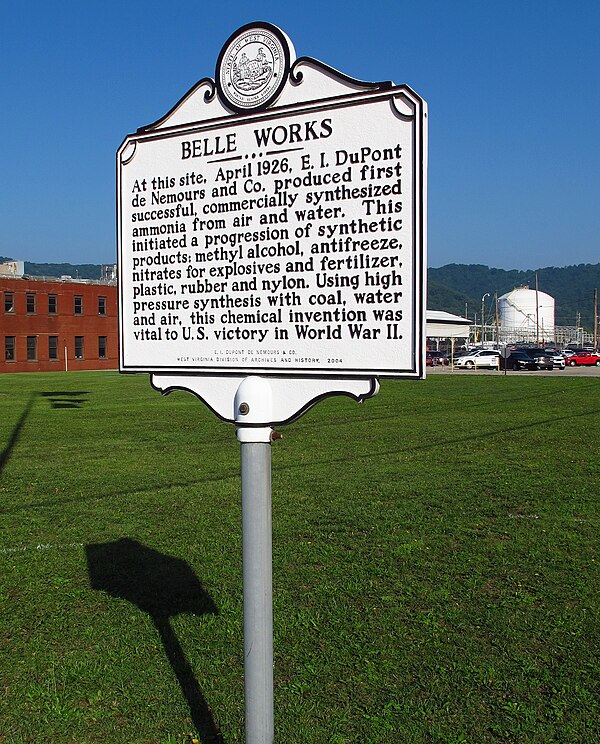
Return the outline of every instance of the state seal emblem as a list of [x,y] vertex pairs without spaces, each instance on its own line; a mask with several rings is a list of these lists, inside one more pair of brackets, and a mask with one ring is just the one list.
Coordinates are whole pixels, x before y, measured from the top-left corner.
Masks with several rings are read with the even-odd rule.
[[253,23],[238,29],[226,42],[217,60],[216,83],[220,99],[225,106],[238,113],[248,111],[265,109],[274,103],[279,96],[286,82],[289,72],[293,50],[290,41],[281,30],[269,23]]

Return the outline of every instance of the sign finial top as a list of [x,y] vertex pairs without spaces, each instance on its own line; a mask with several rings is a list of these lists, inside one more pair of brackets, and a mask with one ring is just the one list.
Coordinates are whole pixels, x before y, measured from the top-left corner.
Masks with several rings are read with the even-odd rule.
[[254,22],[241,27],[231,35],[222,48],[217,61],[215,79],[220,100],[229,109],[238,113],[264,110],[273,104],[280,95],[286,83],[295,55],[292,43],[282,30],[268,22]]

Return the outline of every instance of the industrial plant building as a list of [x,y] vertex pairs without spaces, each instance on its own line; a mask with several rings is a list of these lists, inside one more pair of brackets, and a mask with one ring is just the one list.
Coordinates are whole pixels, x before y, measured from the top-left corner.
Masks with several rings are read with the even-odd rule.
[[550,346],[558,346],[562,348],[570,344],[577,346],[595,343],[594,335],[577,326],[556,326],[555,321],[555,299],[547,293],[522,285],[498,297],[496,301],[488,302],[487,313],[484,312],[484,299],[491,296],[487,293],[482,300],[482,312],[476,321],[442,312],[427,310],[427,336],[429,347],[434,349],[442,347],[447,351],[461,340],[465,347],[472,346],[498,346],[517,344],[525,344],[545,347]]
[[115,273],[109,270],[103,280],[81,280],[66,276],[59,278],[34,277],[23,275],[23,262],[11,262],[0,266],[0,339],[1,347],[0,372],[22,372],[115,369],[118,365],[118,333],[117,290]]
[[543,344],[554,343],[555,339],[555,302],[554,298],[543,292],[530,289],[527,285],[514,289],[498,298],[498,318],[503,340],[507,342],[538,342]]
[[483,327],[479,336],[485,340],[494,341],[500,345],[524,343],[543,347],[552,346],[564,347],[570,344],[581,346],[594,343],[594,335],[577,326],[556,326],[555,321],[555,299],[551,295],[528,286],[520,286],[498,297],[493,322]]

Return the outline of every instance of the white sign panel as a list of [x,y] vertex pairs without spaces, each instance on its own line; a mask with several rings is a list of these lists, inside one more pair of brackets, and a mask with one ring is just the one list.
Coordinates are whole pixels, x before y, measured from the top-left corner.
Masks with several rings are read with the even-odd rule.
[[307,375],[419,377],[424,376],[426,119],[425,103],[406,86],[360,84],[307,57],[292,63],[293,51],[282,33],[269,36],[267,24],[233,36],[220,55],[215,83],[205,79],[160,122],[126,138],[118,153],[118,233],[119,251],[121,370],[167,373]]

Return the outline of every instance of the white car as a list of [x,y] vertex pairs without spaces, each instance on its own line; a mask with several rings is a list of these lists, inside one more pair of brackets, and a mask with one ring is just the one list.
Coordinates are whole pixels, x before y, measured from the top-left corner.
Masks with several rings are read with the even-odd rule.
[[553,363],[553,368],[564,369],[566,364],[565,357],[559,352],[555,350],[551,349],[545,349],[547,355],[552,359]]
[[499,365],[499,352],[496,350],[480,350],[457,358],[455,361],[455,366],[459,368],[473,369],[478,368],[483,368],[498,369]]

